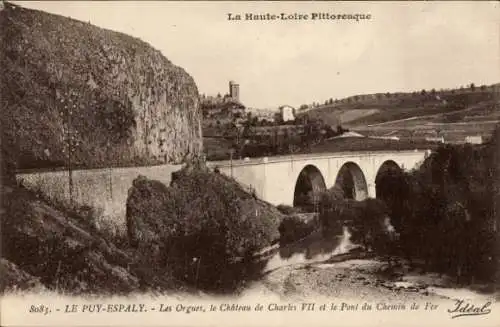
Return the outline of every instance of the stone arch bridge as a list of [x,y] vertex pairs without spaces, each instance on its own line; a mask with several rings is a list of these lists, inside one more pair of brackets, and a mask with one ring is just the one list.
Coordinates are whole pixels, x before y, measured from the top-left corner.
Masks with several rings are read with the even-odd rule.
[[239,182],[253,190],[259,198],[272,204],[299,205],[301,201],[301,197],[310,194],[317,194],[336,185],[340,186],[347,198],[362,200],[368,197],[376,198],[376,184],[377,176],[388,169],[401,169],[407,171],[418,167],[430,154],[431,150],[409,150],[407,151],[384,151],[306,154],[269,157],[230,161],[209,162],[208,165],[213,168],[217,167],[220,172],[232,177]]

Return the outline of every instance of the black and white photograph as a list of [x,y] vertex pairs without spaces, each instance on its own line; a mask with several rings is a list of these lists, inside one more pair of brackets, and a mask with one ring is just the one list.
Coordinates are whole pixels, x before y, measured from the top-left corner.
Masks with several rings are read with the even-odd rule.
[[500,302],[500,3],[496,1],[0,1],[0,223],[0,326],[356,326],[499,326]]

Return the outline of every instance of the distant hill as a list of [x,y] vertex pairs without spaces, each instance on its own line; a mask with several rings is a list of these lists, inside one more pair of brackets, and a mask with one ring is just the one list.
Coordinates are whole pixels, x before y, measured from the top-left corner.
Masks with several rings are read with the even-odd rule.
[[391,136],[416,140],[434,136],[444,137],[446,142],[462,143],[468,135],[480,135],[486,140],[500,121],[500,83],[488,86],[484,85],[479,87],[472,84],[465,88],[446,90],[423,90],[419,92],[403,93],[385,93],[358,95],[335,101],[331,100],[326,104],[301,112],[300,115],[305,115],[328,122],[337,122],[344,127],[360,132],[365,135],[380,136]]
[[323,119],[324,121],[336,120],[345,127],[362,127],[374,124],[426,115],[448,113],[466,109],[472,106],[480,110],[493,106],[500,100],[500,83],[488,86],[479,86],[471,85],[466,88],[447,90],[422,90],[418,92],[404,93],[383,93],[357,95],[336,101],[332,100],[327,104],[313,108],[299,114]]

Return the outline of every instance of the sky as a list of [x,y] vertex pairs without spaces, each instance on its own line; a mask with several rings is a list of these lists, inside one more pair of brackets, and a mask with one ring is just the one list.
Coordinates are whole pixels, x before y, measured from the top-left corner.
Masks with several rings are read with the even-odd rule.
[[[233,80],[240,84],[240,99],[247,107],[272,108],[287,104],[292,106],[367,93],[408,91],[459,87],[473,83],[480,85],[500,82],[500,4],[496,2],[308,2],[224,2],[109,1],[105,2],[67,1],[12,1],[22,6],[71,17],[101,27],[139,37],[160,51],[175,64],[182,67],[194,78],[200,92],[212,95],[228,93],[228,80]],[[228,13],[235,15],[248,13],[263,14],[307,14],[318,13],[341,14],[371,14],[371,19],[357,22],[350,20],[240,21],[228,20]]]

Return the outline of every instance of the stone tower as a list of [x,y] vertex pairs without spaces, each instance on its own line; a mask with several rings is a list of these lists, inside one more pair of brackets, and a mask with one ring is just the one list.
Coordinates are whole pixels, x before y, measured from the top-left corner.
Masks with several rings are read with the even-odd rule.
[[235,83],[234,81],[230,81],[229,84],[229,94],[231,98],[237,101],[239,101],[239,84]]

